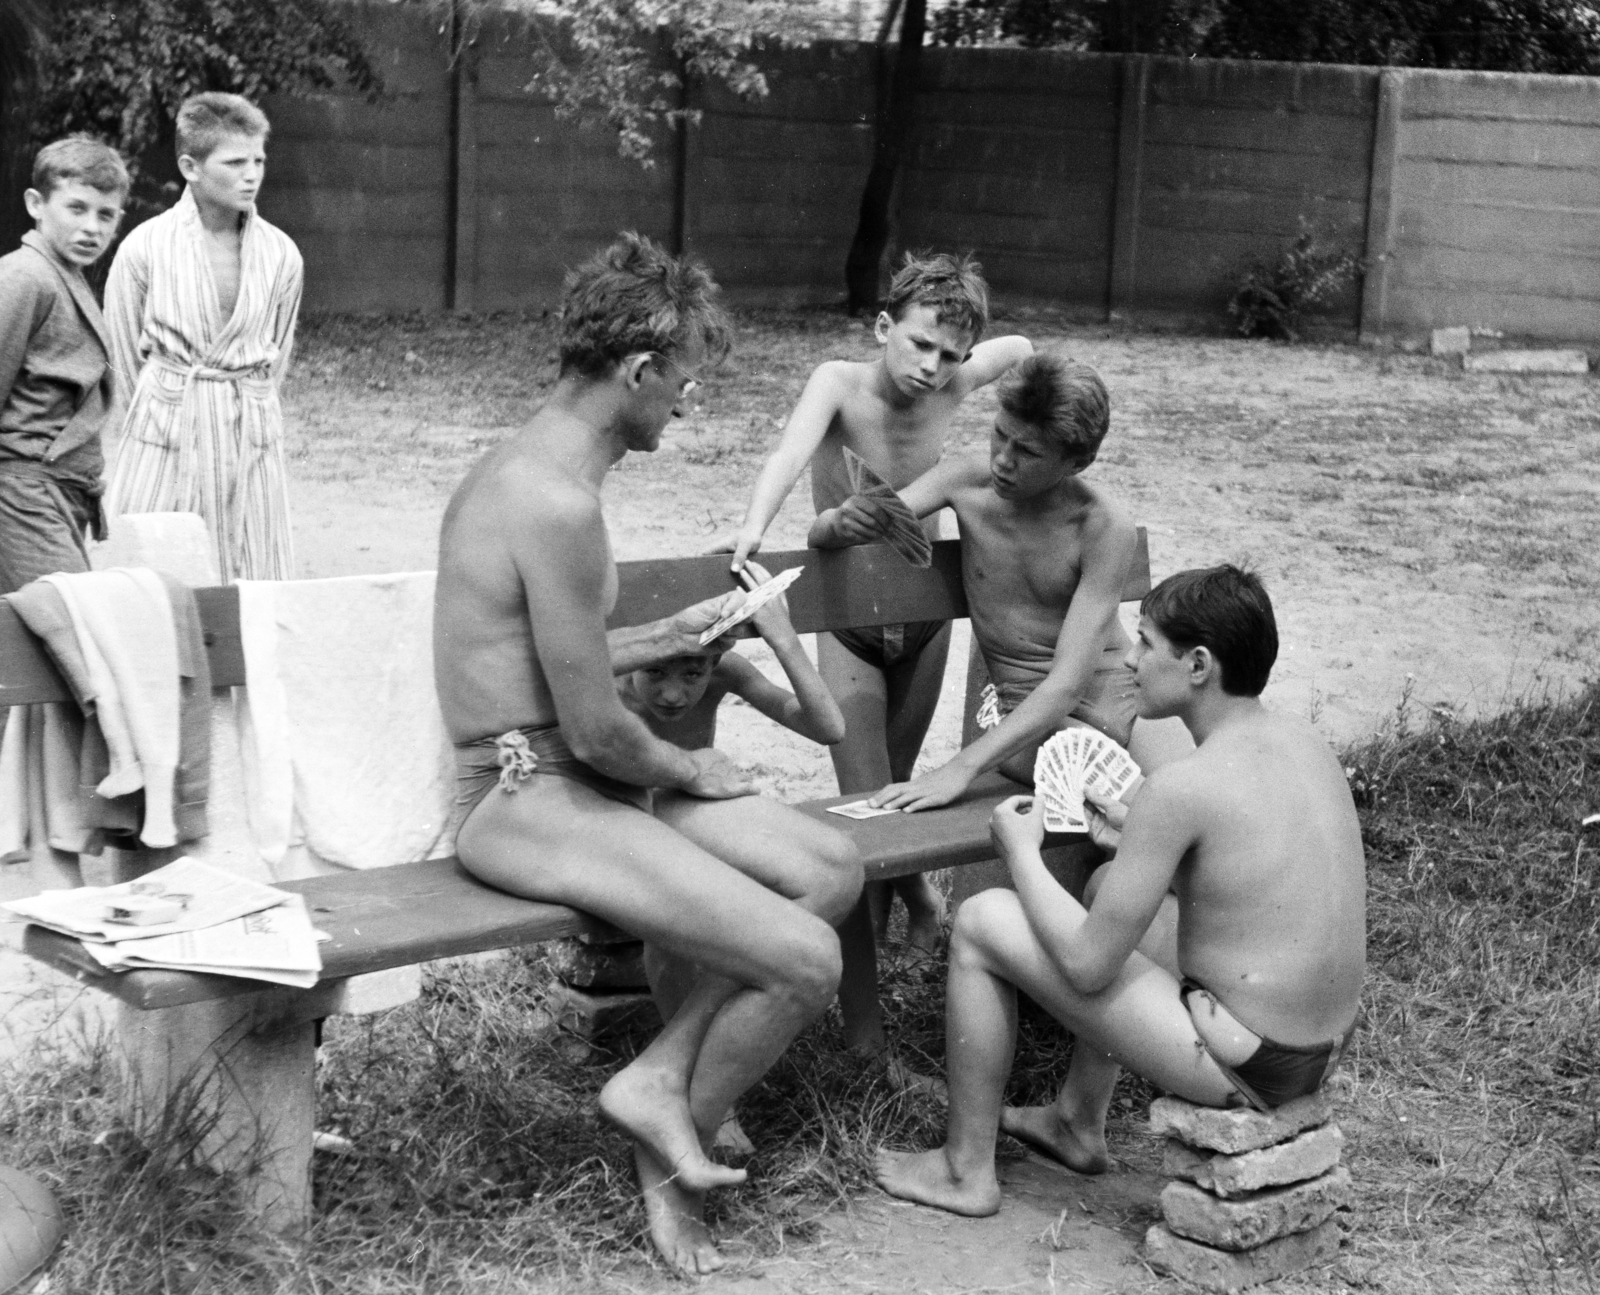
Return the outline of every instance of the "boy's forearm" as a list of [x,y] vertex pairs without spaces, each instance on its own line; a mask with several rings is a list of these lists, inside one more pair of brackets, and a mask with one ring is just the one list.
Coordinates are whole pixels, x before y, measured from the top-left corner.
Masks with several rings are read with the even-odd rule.
[[1030,847],[1007,858],[1012,880],[1030,927],[1053,964],[1073,988],[1083,993],[1093,993],[1107,985],[1115,973],[1105,974],[1105,968],[1098,966],[1084,938],[1089,912],[1048,872],[1038,848]]
[[758,477],[740,527],[741,534],[754,538],[763,536],[804,469],[804,463],[793,465],[780,449],[769,458]]
[[829,745],[842,740],[845,726],[842,714],[834,698],[807,655],[797,635],[791,631],[787,636],[770,636],[767,640],[791,684],[799,710],[799,716],[806,724],[805,736]]

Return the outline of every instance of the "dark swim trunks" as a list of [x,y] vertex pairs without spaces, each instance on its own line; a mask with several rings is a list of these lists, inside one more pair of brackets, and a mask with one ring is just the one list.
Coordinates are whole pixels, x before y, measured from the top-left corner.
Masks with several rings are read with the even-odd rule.
[[558,723],[520,728],[495,737],[488,737],[455,745],[458,790],[457,805],[465,806],[461,821],[496,787],[509,794],[516,792],[527,779],[536,774],[563,777],[586,786],[608,798],[650,813],[652,802],[651,790],[611,778],[576,757],[561,735]]
[[925,650],[949,622],[941,620],[934,620],[831,631],[836,639],[853,654],[866,663],[884,671],[907,660],[913,660]]
[[[1316,1045],[1302,1046],[1282,1044],[1262,1034],[1256,1051],[1245,1062],[1230,1068],[1206,1048],[1208,1054],[1246,1102],[1258,1111],[1268,1112],[1293,1100],[1315,1093],[1337,1066],[1355,1029],[1354,1023],[1343,1037]],[[1187,976],[1181,981],[1179,997],[1187,1010],[1191,993],[1205,993],[1220,1004],[1215,995],[1200,983]]]
[[[1068,715],[1097,729],[1125,748],[1129,744],[1137,711],[1133,690],[1133,672],[1119,663],[1095,671],[1079,702]],[[1011,682],[994,685],[999,719],[1008,715],[1032,693],[1042,679],[1031,683]]]

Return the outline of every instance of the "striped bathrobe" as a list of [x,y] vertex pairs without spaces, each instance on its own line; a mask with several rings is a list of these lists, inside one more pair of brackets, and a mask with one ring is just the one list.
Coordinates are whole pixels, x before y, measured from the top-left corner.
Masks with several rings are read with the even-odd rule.
[[142,512],[189,511],[202,515],[214,542],[222,579],[288,579],[294,575],[278,391],[289,357],[303,279],[302,258],[291,239],[252,211],[242,228],[239,295],[231,318],[224,320],[206,253],[198,208],[188,190],[172,209],[134,228],[118,251],[107,283],[105,313],[120,384],[131,397],[105,503],[110,516]]

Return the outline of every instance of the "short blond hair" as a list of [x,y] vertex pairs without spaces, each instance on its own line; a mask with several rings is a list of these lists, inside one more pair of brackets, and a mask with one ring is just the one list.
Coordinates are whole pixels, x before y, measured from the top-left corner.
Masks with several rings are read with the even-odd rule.
[[79,181],[103,193],[125,197],[130,187],[129,173],[121,156],[115,149],[86,134],[78,133],[53,142],[40,149],[33,163],[31,179],[33,188],[47,199],[59,184],[69,181]]
[[259,137],[265,139],[270,133],[270,124],[264,113],[251,101],[240,95],[221,92],[206,92],[189,97],[180,105],[175,122],[176,148],[179,157],[188,156],[199,162],[205,160],[224,138],[231,136]]

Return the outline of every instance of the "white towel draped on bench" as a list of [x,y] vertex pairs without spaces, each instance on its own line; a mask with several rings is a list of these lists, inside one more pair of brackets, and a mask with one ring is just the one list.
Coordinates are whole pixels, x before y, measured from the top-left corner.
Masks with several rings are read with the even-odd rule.
[[247,810],[256,847],[280,878],[317,870],[295,861],[292,850],[302,845],[323,862],[361,870],[449,855],[453,851],[454,759],[435,695],[431,638],[434,572],[282,582],[239,581],[241,630],[248,681],[241,726]]

